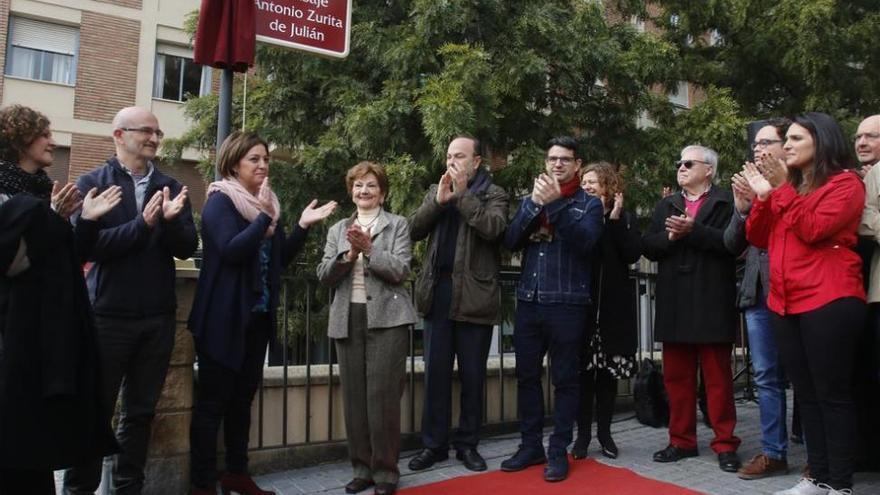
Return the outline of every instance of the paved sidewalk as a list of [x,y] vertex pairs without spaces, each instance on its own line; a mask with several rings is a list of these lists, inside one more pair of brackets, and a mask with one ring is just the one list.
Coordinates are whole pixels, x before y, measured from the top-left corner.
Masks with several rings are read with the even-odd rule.
[[[789,475],[751,481],[740,480],[735,474],[725,473],[718,468],[716,457],[708,445],[713,433],[701,424],[697,427],[701,456],[670,464],[652,462],[652,453],[666,446],[668,437],[665,429],[655,429],[641,425],[628,413],[618,415],[611,431],[620,450],[620,457],[615,460],[605,458],[598,452],[596,440],[591,446],[590,456],[609,465],[628,468],[643,476],[669,482],[711,495],[766,494],[794,486],[805,463],[805,451],[803,445],[790,445],[789,460],[791,470]],[[344,486],[351,478],[350,464],[343,462],[270,474],[257,478],[257,482],[265,489],[275,490],[279,495],[321,494],[326,495],[344,494]],[[400,489],[462,476],[474,475],[451,456],[450,460],[437,464],[431,469],[419,472],[410,471],[407,467],[409,460],[417,452],[411,451],[402,453],[400,462],[401,476]],[[737,404],[738,422],[736,433],[744,440],[739,451],[743,462],[760,451],[760,432],[757,403],[746,402]],[[516,450],[518,443],[518,433],[481,440],[480,451],[486,459],[490,470],[498,470],[501,462]],[[855,495],[880,494],[880,473],[858,473],[855,478]],[[548,484],[545,494],[552,495],[554,485]]]

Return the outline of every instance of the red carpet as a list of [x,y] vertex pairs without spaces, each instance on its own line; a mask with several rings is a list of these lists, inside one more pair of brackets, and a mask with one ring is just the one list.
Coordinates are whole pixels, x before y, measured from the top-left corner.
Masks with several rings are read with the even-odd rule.
[[543,465],[535,466],[516,473],[508,473],[497,471],[458,478],[400,490],[403,495],[582,495],[594,494],[625,495],[696,495],[701,493],[671,484],[642,477],[627,469],[612,467],[599,463],[592,459],[571,462],[569,476],[564,482],[548,483],[543,480]]

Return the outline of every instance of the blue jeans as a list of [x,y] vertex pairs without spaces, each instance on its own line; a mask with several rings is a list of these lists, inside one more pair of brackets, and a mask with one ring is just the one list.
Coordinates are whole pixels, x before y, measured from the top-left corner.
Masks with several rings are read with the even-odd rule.
[[762,445],[763,453],[776,460],[784,460],[787,456],[786,399],[785,385],[786,383],[776,339],[770,324],[770,313],[766,305],[766,295],[762,289],[758,295],[758,301],[756,305],[745,310],[745,314],[754,378],[758,390],[759,408],[762,433]]
[[587,306],[561,304],[547,305],[518,300],[514,338],[516,361],[516,373],[518,381],[518,405],[522,447],[544,452],[542,440],[544,412],[544,400],[542,384],[543,357],[549,352],[550,362],[550,374],[554,392],[554,430],[550,437],[548,452],[551,457],[565,454],[573,436],[573,426],[577,415],[580,397],[579,378],[579,355],[587,320]]

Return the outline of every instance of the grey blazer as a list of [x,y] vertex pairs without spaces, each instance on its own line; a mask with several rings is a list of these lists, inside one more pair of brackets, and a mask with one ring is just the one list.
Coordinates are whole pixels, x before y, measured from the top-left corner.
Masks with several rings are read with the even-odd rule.
[[[364,260],[365,280],[367,299],[367,327],[371,329],[396,327],[415,323],[417,318],[406,283],[410,272],[411,244],[407,219],[381,210],[372,233],[372,248],[370,258]],[[351,246],[346,237],[346,231],[355,219],[356,213],[347,219],[338,222],[330,228],[324,250],[323,258],[317,269],[317,276],[320,282],[336,290],[330,309],[328,328],[328,336],[335,339],[346,338],[348,334],[348,322],[352,285],[352,268],[355,263],[346,261],[344,256]]]
[[732,217],[724,233],[723,241],[727,249],[735,253],[740,253],[747,248],[745,265],[737,301],[738,308],[745,309],[756,305],[759,297],[758,288],[759,281],[765,294],[769,294],[769,262],[767,251],[748,244],[745,233],[745,226],[746,218],[734,210]]

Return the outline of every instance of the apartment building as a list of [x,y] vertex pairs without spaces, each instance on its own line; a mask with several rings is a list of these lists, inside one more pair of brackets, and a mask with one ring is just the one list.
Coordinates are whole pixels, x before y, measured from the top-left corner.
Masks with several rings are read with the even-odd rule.
[[[7,41],[0,45],[0,105],[18,103],[32,107],[46,114],[52,122],[53,135],[58,144],[54,164],[47,170],[53,178],[62,182],[72,181],[101,164],[114,152],[111,122],[116,112],[123,107],[135,105],[151,109],[155,113],[166,136],[177,137],[191,125],[183,115],[183,102],[189,97],[211,91],[212,70],[194,64],[188,35],[182,30],[186,16],[199,8],[200,0],[0,0],[0,39]],[[163,170],[189,186],[194,205],[198,210],[204,201],[205,184],[194,165],[198,154],[189,152],[180,163],[164,164]]]

